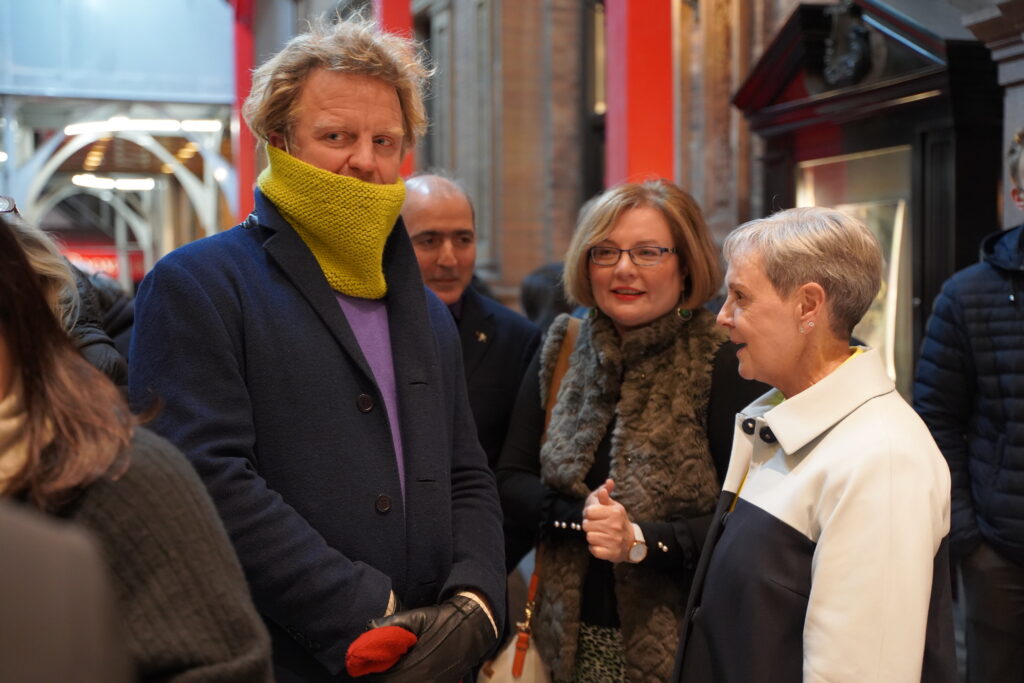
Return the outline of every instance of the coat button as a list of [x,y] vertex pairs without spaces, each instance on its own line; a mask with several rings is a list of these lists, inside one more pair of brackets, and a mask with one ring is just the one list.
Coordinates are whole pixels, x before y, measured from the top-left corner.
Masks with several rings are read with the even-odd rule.
[[370,395],[363,393],[358,396],[356,400],[356,404],[359,411],[364,413],[368,413],[373,409],[374,403],[373,399]]
[[754,419],[749,418],[744,420],[742,424],[742,428],[745,433],[749,435],[753,435],[755,430],[756,423]]
[[759,433],[760,438],[766,443],[773,444],[771,443],[776,443],[777,439],[769,427],[763,427]]
[[389,512],[392,506],[391,498],[385,494],[379,494],[375,502],[375,507],[377,511],[383,514]]

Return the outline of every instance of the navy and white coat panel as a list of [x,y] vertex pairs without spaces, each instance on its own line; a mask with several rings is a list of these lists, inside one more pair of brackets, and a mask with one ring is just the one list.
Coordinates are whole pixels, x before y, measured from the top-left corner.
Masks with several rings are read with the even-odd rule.
[[718,509],[691,594],[680,676],[683,681],[711,680],[744,683],[801,681],[868,682],[955,681],[947,546],[950,518],[950,480],[948,468],[923,422],[896,392],[877,351],[868,350],[853,357],[818,383],[785,401],[777,389],[765,394],[737,416],[731,460]]

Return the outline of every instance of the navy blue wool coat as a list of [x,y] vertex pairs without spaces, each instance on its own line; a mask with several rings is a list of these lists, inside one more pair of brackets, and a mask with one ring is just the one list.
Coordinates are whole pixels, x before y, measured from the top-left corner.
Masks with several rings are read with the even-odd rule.
[[399,220],[385,247],[384,270],[388,285],[387,303],[405,462],[406,493],[403,499],[386,408],[363,353],[312,253],[265,196],[257,191],[255,214],[234,229],[182,247],[161,260],[141,285],[137,300],[130,373],[130,397],[136,409],[160,400],[164,406],[151,426],[185,451],[210,491],[241,561],[256,604],[271,629],[277,681],[345,681],[344,658],[348,644],[364,630],[369,619],[384,615],[392,588],[405,608],[437,603],[463,588],[479,589],[487,598],[499,624],[503,619],[505,581],[500,510],[493,477],[478,442],[467,398],[457,331],[448,309],[424,288],[405,228]]
[[951,538],[953,555],[966,556],[982,539],[1007,558],[1024,565],[1024,300],[1024,250],[1022,244],[1024,225],[988,236],[982,243],[982,261],[957,273],[944,284],[929,320],[917,370],[914,393],[914,407],[922,417],[949,464],[952,477],[952,519]]

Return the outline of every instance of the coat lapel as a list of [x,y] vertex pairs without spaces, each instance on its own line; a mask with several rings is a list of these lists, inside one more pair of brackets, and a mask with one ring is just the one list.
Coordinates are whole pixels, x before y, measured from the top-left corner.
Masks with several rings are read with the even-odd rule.
[[396,381],[401,398],[403,385],[429,382],[437,378],[431,376],[430,369],[436,365],[427,361],[436,358],[438,353],[426,307],[426,293],[412,246],[403,222],[400,217],[385,246],[383,266],[388,286],[388,317]]
[[497,329],[493,318],[493,314],[485,310],[481,295],[470,287],[464,291],[463,300],[462,315],[458,325],[466,377],[468,381],[488,350],[493,346]]
[[[407,484],[405,508],[410,514],[424,511],[432,503],[422,497],[424,491],[415,482],[439,480],[441,470],[449,465],[450,451],[437,458],[441,441],[436,431],[445,423],[445,403],[451,398],[444,395],[439,348],[427,309],[426,292],[412,246],[403,224],[400,218],[386,244],[384,256],[384,270],[388,285],[388,316]],[[417,543],[417,539],[410,538],[410,543]]]
[[263,244],[266,251],[316,312],[328,329],[345,351],[371,381],[375,381],[365,357],[341,309],[336,298],[312,253],[295,231],[280,215],[274,206],[261,192],[256,191],[256,210],[257,222],[274,233]]

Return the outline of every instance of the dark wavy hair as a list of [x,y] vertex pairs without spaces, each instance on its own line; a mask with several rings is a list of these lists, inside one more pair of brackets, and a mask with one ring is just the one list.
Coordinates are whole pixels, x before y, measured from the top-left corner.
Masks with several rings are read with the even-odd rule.
[[128,464],[122,455],[131,441],[137,421],[116,386],[84,359],[74,347],[47,301],[42,277],[33,270],[14,233],[12,213],[0,213],[0,344],[7,348],[10,387],[0,387],[0,394],[20,385],[23,406],[28,418],[24,435],[28,445],[26,462],[4,485],[3,494],[24,497],[41,510],[53,512],[73,501],[77,491],[106,475],[117,477]]

